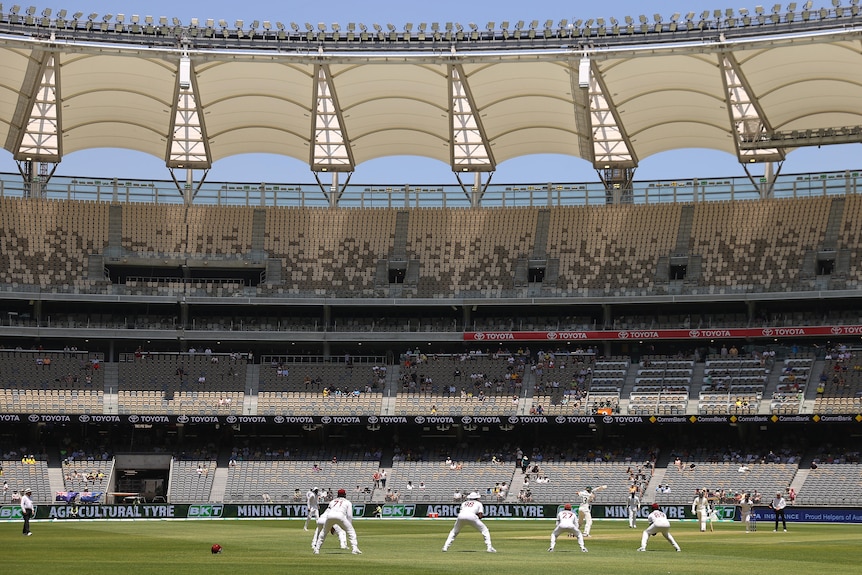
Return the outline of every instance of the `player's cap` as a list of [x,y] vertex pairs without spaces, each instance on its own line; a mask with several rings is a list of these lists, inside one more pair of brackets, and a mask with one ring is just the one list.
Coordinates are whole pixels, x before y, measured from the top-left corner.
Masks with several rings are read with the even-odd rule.
[[317,493],[319,490],[319,488],[317,487],[312,487],[311,490],[312,492]]
[[590,486],[585,487],[586,491],[590,492],[594,489]]
[[658,503],[653,503],[652,505],[652,509],[659,509],[660,507]]
[[467,499],[476,500],[480,499],[480,495],[474,491],[467,496]]
[[340,497],[345,497],[346,495],[346,490],[344,489],[339,489],[337,492],[337,496]]
[[563,505],[565,510],[570,510],[572,509],[572,505],[570,503],[567,503]]
[[30,488],[26,488],[24,492],[27,494],[33,493],[32,492],[32,490]]
[[218,544],[213,544],[211,548],[211,553],[213,554],[217,554],[222,552],[222,547]]

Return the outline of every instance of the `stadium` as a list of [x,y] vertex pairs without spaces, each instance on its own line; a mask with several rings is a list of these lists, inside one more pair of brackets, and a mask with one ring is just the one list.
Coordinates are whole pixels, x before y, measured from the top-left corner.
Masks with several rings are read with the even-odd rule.
[[[849,510],[862,504],[859,439],[862,422],[860,171],[782,174],[785,157],[794,149],[862,142],[858,0],[824,7],[801,4],[615,20],[387,25],[200,21],[0,6],[0,135],[20,172],[0,174],[0,454],[9,492],[32,488],[41,518],[304,517],[305,490],[346,488],[362,516],[451,516],[467,493],[476,492],[499,516],[547,518],[585,486],[609,485],[596,496],[595,517],[614,518],[632,490],[688,519],[693,492],[704,487],[730,520],[743,493],[792,492],[802,523],[831,507],[835,522],[860,522]],[[164,159],[164,180],[127,179],[55,175],[66,153],[102,147],[131,149]],[[738,157],[744,176],[637,181],[638,162],[663,150],[716,149]],[[247,152],[280,154],[307,162],[316,184],[207,181],[213,162]],[[594,182],[496,183],[492,177],[499,162],[538,153],[565,154],[590,162],[598,176]],[[349,183],[367,160],[397,155],[433,158],[451,167],[452,183],[373,186]]]

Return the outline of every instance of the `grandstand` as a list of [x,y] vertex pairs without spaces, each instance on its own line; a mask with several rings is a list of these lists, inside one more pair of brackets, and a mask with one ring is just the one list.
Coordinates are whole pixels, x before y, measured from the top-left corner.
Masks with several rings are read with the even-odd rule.
[[[860,172],[783,173],[787,152],[802,146],[862,142],[857,106],[862,91],[845,77],[862,74],[857,3],[846,9],[838,2],[820,11],[794,9],[763,22],[730,15],[677,18],[651,27],[547,26],[537,35],[492,27],[472,35],[345,35],[325,27],[306,34],[271,26],[260,34],[209,25],[109,25],[0,9],[0,134],[20,173],[0,175],[0,455],[11,491],[31,487],[41,504],[61,493],[91,493],[99,503],[148,501],[302,504],[308,487],[347,488],[358,502],[454,502],[455,494],[476,491],[487,501],[552,503],[570,499],[586,485],[608,484],[599,503],[622,503],[633,486],[647,501],[686,504],[697,487],[733,493],[794,488],[803,504],[859,505],[859,495],[836,493],[840,478],[858,479],[858,461],[813,465],[819,442],[852,453],[862,419],[862,285]],[[144,180],[54,174],[65,153],[97,147],[125,147],[165,158],[171,179]],[[746,175],[638,182],[637,161],[664,150],[711,146],[737,156]],[[206,181],[213,162],[249,150],[284,154],[307,161],[319,185]],[[592,162],[599,181],[532,184],[490,182],[499,161],[535,153],[563,153]],[[448,163],[458,184],[350,185],[349,175],[375,156],[418,154]],[[259,98],[230,95],[226,80],[240,71]],[[751,43],[765,37],[771,44],[754,58]],[[769,459],[773,449],[789,449],[793,458]],[[158,55],[160,64],[138,52],[143,44]],[[372,478],[382,468],[390,475],[385,486]],[[678,467],[672,453],[693,453]]]

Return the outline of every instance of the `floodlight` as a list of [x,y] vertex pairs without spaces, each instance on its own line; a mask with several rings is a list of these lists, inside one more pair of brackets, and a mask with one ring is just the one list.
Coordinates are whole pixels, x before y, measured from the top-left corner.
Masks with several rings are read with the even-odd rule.
[[795,12],[797,5],[797,3],[795,2],[791,2],[787,7],[788,12]]
[[625,22],[630,25],[633,24],[633,19],[631,16],[627,15],[624,18]]
[[403,30],[407,32],[412,32],[413,27],[413,23],[407,22],[409,23],[405,23]]
[[238,30],[242,30],[244,23],[244,21],[242,20],[236,20],[235,23],[235,28]]
[[213,19],[207,19],[205,23],[206,27],[209,28],[213,28],[215,23]]
[[181,24],[180,20],[176,17],[173,17],[172,20],[173,25],[176,26],[180,26]]
[[219,23],[220,28],[226,28],[227,26],[227,24],[225,20],[220,18]]
[[361,31],[363,32],[367,31],[367,27],[364,23],[360,23],[359,26]]
[[380,32],[382,29],[381,25],[377,23],[373,23],[373,27],[376,31]]
[[154,22],[153,16],[149,15],[146,15],[145,18],[145,23],[149,25],[152,25]]
[[10,14],[15,15],[17,15],[18,14],[20,10],[20,6],[18,5],[13,5],[10,9]]
[[263,21],[263,28],[267,31],[271,30],[272,26],[270,21]]
[[519,20],[516,25],[516,30],[520,30],[522,29],[524,25],[524,21],[523,20]]
[[166,26],[168,22],[167,17],[165,16],[160,16],[159,21],[160,25],[162,26]]
[[45,8],[41,13],[43,17],[50,17],[52,10],[51,8]]
[[[336,23],[331,24],[331,29],[335,31],[340,31],[340,24]],[[268,29],[268,22],[265,22],[264,25],[265,28]]]
[[509,28],[509,21],[503,21],[501,24],[501,29],[506,30]]
[[610,17],[610,19],[609,19],[612,25],[618,25],[619,23],[616,17]]
[[291,22],[290,25],[293,31],[299,31],[299,27],[296,22]]
[[28,16],[32,16],[34,15],[36,11],[36,7],[34,6],[30,6],[26,9],[26,13]]
[[311,31],[313,30],[313,26],[310,23],[306,22],[304,24],[306,31]]
[[98,14],[96,13],[92,13],[88,16],[88,20],[91,21],[95,20],[98,16]]
[[643,24],[649,23],[648,22],[648,18],[644,15],[640,15],[639,17],[639,21]]
[[324,32],[326,30],[326,26],[325,23],[321,22],[319,22],[318,25],[318,29],[320,32]]

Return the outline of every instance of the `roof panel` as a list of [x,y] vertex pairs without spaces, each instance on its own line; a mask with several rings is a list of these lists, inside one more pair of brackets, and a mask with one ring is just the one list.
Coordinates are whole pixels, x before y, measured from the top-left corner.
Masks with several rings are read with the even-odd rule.
[[[605,36],[600,43],[586,43],[583,36],[512,43],[501,36],[485,46],[481,41],[454,41],[443,50],[417,41],[331,42],[325,33],[310,51],[307,39],[282,40],[187,37],[184,43],[157,34],[150,37],[60,29],[55,33],[69,35],[58,42],[46,37],[41,27],[0,25],[0,137],[9,151],[14,144],[12,125],[29,116],[21,111],[35,99],[34,64],[45,50],[59,50],[63,149],[66,153],[90,147],[120,147],[144,151],[163,159],[171,130],[180,58],[187,53],[193,64],[191,87],[201,108],[201,118],[214,160],[252,151],[282,154],[308,162],[312,155],[315,70],[327,66],[344,136],[358,164],[373,158],[409,154],[449,161],[452,156],[448,74],[451,66],[459,66],[472,114],[497,162],[536,153],[585,154],[594,148],[588,138],[609,134],[611,143],[626,143],[638,161],[662,151],[687,147],[709,148],[736,153],[736,130],[729,116],[721,62],[729,57],[758,117],[774,129],[804,129],[862,125],[858,102],[862,100],[862,17],[817,20],[815,29],[798,31],[806,22],[782,23],[761,32],[757,26],[658,33]],[[580,78],[578,63],[590,59],[591,79]]]

